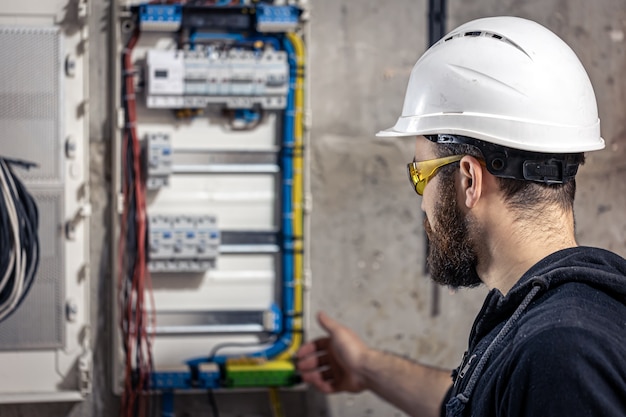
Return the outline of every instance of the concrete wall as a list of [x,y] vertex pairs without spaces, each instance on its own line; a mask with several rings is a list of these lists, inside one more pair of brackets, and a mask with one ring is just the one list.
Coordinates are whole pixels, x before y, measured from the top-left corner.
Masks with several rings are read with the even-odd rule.
[[[445,290],[437,291],[423,274],[424,243],[419,200],[406,184],[405,163],[412,159],[413,145],[410,140],[376,140],[373,133],[392,124],[399,113],[410,69],[427,44],[427,0],[312,0],[313,14],[310,48],[310,72],[313,121],[311,144],[314,214],[312,220],[312,266],[314,273],[311,312],[322,309],[352,327],[370,344],[437,365],[455,367],[464,348],[471,323],[486,290],[481,289],[450,294]],[[506,14],[532,18],[552,29],[572,46],[588,70],[597,93],[603,132],[608,150],[590,155],[579,176],[579,192],[576,206],[579,243],[609,248],[626,257],[626,180],[626,87],[621,77],[626,71],[626,11],[623,0],[475,0],[449,1],[449,29],[477,17]],[[82,404],[59,404],[0,406],[2,417],[61,416],[117,416],[118,400],[110,394],[108,346],[110,342],[109,297],[112,281],[109,252],[109,133],[107,61],[108,1],[93,1],[91,23],[91,123],[92,263],[92,298],[95,345],[94,394]],[[288,416],[398,416],[402,415],[370,394],[323,396],[310,392],[283,393]],[[265,393],[223,394],[217,398],[224,416],[270,416]],[[205,396],[187,396],[177,399],[177,416],[210,415]],[[322,334],[313,322],[309,337]]]
[[[421,273],[424,253],[419,201],[407,185],[404,164],[412,158],[412,141],[375,140],[373,133],[394,123],[400,112],[409,71],[426,46],[426,1],[395,1],[391,2],[315,0],[311,54],[314,125],[312,130],[314,211],[313,224],[313,265],[314,271],[313,310],[324,309],[351,326],[373,346],[396,351],[435,365],[455,367],[465,347],[471,321],[484,296],[484,290],[465,291],[452,295],[442,289],[439,296],[440,312],[435,318],[431,313],[437,298]],[[608,150],[587,156],[589,162],[580,170],[576,214],[579,243],[607,248],[626,256],[626,183],[621,179],[626,169],[626,89],[621,76],[626,68],[624,33],[626,29],[626,9],[622,0],[578,1],[448,0],[448,30],[475,18],[500,15],[513,15],[533,19],[550,28],[572,46],[589,72],[598,97],[602,130]],[[328,398],[328,416],[402,415],[370,395],[338,395]],[[314,325],[312,334],[320,334]]]

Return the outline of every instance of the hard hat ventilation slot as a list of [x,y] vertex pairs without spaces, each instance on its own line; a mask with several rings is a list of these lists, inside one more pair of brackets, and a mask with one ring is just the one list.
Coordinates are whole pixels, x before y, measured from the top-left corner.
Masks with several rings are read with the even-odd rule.
[[503,42],[512,46],[519,50],[532,59],[528,53],[518,45],[514,42],[502,35],[495,33],[487,31],[476,30],[462,33],[456,33],[452,34],[444,39],[442,39],[433,46],[433,48],[437,46],[457,38],[470,37],[482,37],[489,38]]
[[[444,39],[443,42],[447,42],[455,38],[458,38],[462,36],[460,33],[456,33]],[[436,44],[438,44],[442,43],[442,41],[441,41]]]

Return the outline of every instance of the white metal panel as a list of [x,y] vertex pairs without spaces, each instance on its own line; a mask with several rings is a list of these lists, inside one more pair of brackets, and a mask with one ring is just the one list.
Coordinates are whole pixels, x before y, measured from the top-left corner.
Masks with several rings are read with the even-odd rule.
[[207,214],[216,216],[219,228],[231,230],[270,230],[276,227],[275,198],[275,177],[271,175],[173,175],[170,180],[170,185],[159,190],[150,202],[150,215],[163,214]]
[[207,115],[184,121],[177,120],[169,110],[147,110],[142,107],[140,99],[138,109],[138,119],[142,121],[138,126],[138,133],[141,138],[147,133],[160,132],[165,132],[176,138],[174,146],[178,150],[191,149],[236,150],[270,150],[276,147],[275,131],[277,122],[275,113],[267,113],[263,123],[252,131],[233,131],[225,124],[224,119],[207,108]]
[[274,285],[276,277],[274,255],[249,255],[242,257],[238,255],[221,255],[218,260],[216,268],[208,271],[202,276],[190,276],[171,274],[153,274],[153,282],[155,302],[159,311],[176,310],[184,309],[189,311],[200,310],[266,310],[274,300]]
[[[65,0],[28,0],[3,5],[0,15],[0,24],[23,25],[33,31],[49,29],[58,31],[62,47],[55,64],[60,87],[56,99],[61,107],[58,117],[59,135],[45,146],[54,146],[48,150],[25,141],[19,154],[25,159],[40,158],[43,165],[51,167],[48,175],[40,178],[25,176],[26,185],[36,193],[49,193],[54,189],[62,189],[61,216],[56,227],[41,240],[42,254],[58,254],[58,261],[62,263],[62,274],[59,278],[62,290],[60,306],[55,307],[56,315],[60,315],[63,334],[60,347],[25,350],[16,349],[0,352],[0,402],[74,401],[82,398],[90,389],[89,364],[91,356],[89,345],[89,310],[88,217],[90,213],[88,179],[89,174],[87,131],[88,122],[87,87],[87,47],[82,30],[66,31],[64,25],[69,24],[79,28],[82,22],[65,19],[67,13],[79,18],[86,9],[77,10],[84,3]],[[25,84],[25,90],[31,89],[33,94],[49,94],[51,85],[37,76],[43,70],[35,64],[42,51],[36,49],[20,51],[26,61],[31,60],[33,67],[24,67],[21,74],[5,60],[8,67],[3,66],[3,81],[19,75],[27,78],[29,71],[34,74],[32,83]],[[33,121],[27,128],[9,115],[4,126],[14,126],[13,134],[27,138],[41,136],[41,132],[50,132],[49,120]],[[65,226],[72,219],[72,240],[66,239]],[[68,301],[72,308],[72,321],[67,320],[65,312]],[[39,216],[51,216],[50,211],[43,206]],[[4,93],[13,87],[3,82],[1,89]],[[68,140],[73,145],[66,155],[65,147]],[[71,65],[72,70],[66,73],[66,62]],[[12,111],[12,107],[5,107],[3,111]],[[2,140],[20,140],[16,137]],[[46,272],[44,267],[37,276]]]
[[33,16],[58,16],[60,19],[64,13],[71,13],[74,7],[68,6],[72,3],[67,0],[23,0],[19,1],[3,1],[2,6],[2,16],[14,16],[21,19],[22,18]]

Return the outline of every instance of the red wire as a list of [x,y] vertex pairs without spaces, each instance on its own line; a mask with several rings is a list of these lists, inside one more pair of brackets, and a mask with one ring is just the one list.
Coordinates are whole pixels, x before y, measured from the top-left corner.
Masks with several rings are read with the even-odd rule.
[[[129,124],[126,128],[122,156],[124,163],[124,176],[129,176],[127,161],[129,146],[132,146],[133,159],[131,167],[135,182],[130,187],[123,180],[123,192],[125,204],[123,209],[119,251],[120,255],[118,291],[122,309],[120,325],[123,333],[123,341],[126,354],[125,363],[125,388],[122,400],[122,416],[130,417],[135,413],[140,416],[145,415],[146,409],[144,390],[149,380],[152,369],[152,342],[156,325],[153,311],[155,306],[151,278],[147,269],[146,238],[147,233],[146,192],[141,166],[141,149],[136,130],[136,102],[134,82],[131,72],[133,67],[131,53],[138,40],[139,33],[135,32],[130,39],[124,52],[123,63],[126,95],[124,98]],[[124,286],[126,269],[124,260],[126,221],[135,221],[137,232],[137,250],[130,288]],[[133,195],[135,204],[135,219],[128,219],[130,196]],[[144,299],[146,289],[149,293],[152,310],[145,308]],[[137,383],[133,384],[133,359],[136,353],[135,366],[138,376]],[[146,325],[150,320],[151,332],[147,332]]]

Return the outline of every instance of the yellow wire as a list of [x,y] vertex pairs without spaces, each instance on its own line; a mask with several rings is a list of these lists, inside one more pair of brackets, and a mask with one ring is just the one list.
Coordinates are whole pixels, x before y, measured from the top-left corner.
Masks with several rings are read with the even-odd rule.
[[287,37],[294,47],[296,56],[296,75],[294,97],[295,106],[294,151],[294,172],[292,196],[294,212],[293,221],[293,228],[294,234],[297,238],[294,242],[294,303],[293,334],[289,348],[279,355],[277,359],[291,359],[302,344],[303,318],[303,291],[304,269],[303,251],[304,247],[303,235],[304,229],[303,211],[304,199],[304,174],[303,170],[304,136],[303,116],[304,108],[304,80],[303,69],[305,62],[305,48],[301,37],[293,33],[288,33]]
[[[292,329],[294,330],[289,347],[270,362],[285,360],[290,361],[302,344],[303,320],[304,261],[303,257],[304,243],[304,221],[303,217],[304,201],[304,126],[303,122],[304,116],[304,78],[303,69],[305,61],[305,54],[304,43],[298,35],[290,33],[286,35],[294,47],[296,58],[296,75],[294,97],[295,108],[294,123],[294,143],[293,170],[294,174],[292,191],[293,211],[293,234],[298,238],[294,240],[294,313]],[[277,388],[270,388],[270,398],[275,417],[283,417],[279,396]]]
[[272,386],[269,390],[269,394],[273,417],[284,417],[284,413],[282,409],[281,401],[280,400],[278,388]]

